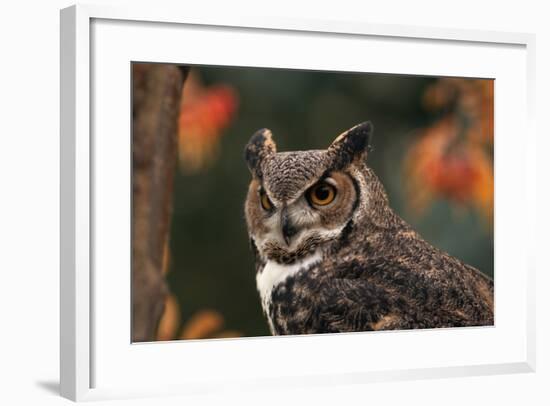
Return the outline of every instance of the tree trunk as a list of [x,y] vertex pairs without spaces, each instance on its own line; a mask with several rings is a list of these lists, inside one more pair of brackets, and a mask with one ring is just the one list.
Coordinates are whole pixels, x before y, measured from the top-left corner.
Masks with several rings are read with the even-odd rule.
[[132,67],[133,117],[132,140],[132,316],[132,342],[154,341],[157,326],[163,311],[164,303],[168,291],[163,272],[165,267],[172,210],[174,174],[177,162],[178,118],[183,84],[188,72],[188,67],[180,68],[173,65],[133,63]]

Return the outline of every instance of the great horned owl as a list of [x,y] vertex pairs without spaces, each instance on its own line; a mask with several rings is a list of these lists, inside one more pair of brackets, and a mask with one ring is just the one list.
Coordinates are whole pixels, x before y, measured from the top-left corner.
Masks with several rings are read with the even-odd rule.
[[273,334],[306,334],[398,329],[493,325],[493,281],[476,269],[430,245],[390,208],[387,195],[380,181],[366,163],[372,129],[370,121],[356,126],[338,136],[328,149],[278,153],[270,131],[264,128],[254,134],[245,148],[245,158],[252,174],[245,205],[245,213],[251,246],[256,258],[256,281],[263,309]]

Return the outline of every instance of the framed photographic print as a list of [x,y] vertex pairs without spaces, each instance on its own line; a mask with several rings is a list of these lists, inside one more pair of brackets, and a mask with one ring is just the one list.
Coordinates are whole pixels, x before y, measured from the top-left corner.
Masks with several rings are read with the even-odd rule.
[[320,21],[240,20],[157,14],[152,10],[74,6],[61,11],[61,203],[61,394],[74,400],[202,392],[228,388],[365,382],[380,380],[534,371],[534,267],[532,247],[535,202],[533,178],[533,36],[528,34],[484,32]]

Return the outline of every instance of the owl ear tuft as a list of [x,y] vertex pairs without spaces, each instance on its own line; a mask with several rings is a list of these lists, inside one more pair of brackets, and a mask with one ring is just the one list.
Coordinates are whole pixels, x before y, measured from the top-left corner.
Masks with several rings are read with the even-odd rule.
[[372,150],[371,141],[373,130],[372,123],[368,121],[357,125],[346,131],[337,137],[327,150],[333,160],[332,164],[334,169],[339,170],[344,168],[352,162],[357,159],[365,158],[368,152]]
[[244,151],[244,157],[247,163],[249,170],[255,175],[260,178],[262,177],[261,162],[268,156],[276,154],[276,145],[273,140],[271,130],[264,128],[255,132],[247,144]]

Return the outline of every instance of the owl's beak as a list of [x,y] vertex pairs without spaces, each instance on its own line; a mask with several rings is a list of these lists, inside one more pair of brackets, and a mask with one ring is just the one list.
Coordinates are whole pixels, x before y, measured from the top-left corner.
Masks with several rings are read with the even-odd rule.
[[289,247],[292,237],[297,234],[298,230],[292,223],[290,218],[288,214],[287,208],[286,207],[281,210],[281,226],[282,234],[285,242]]

